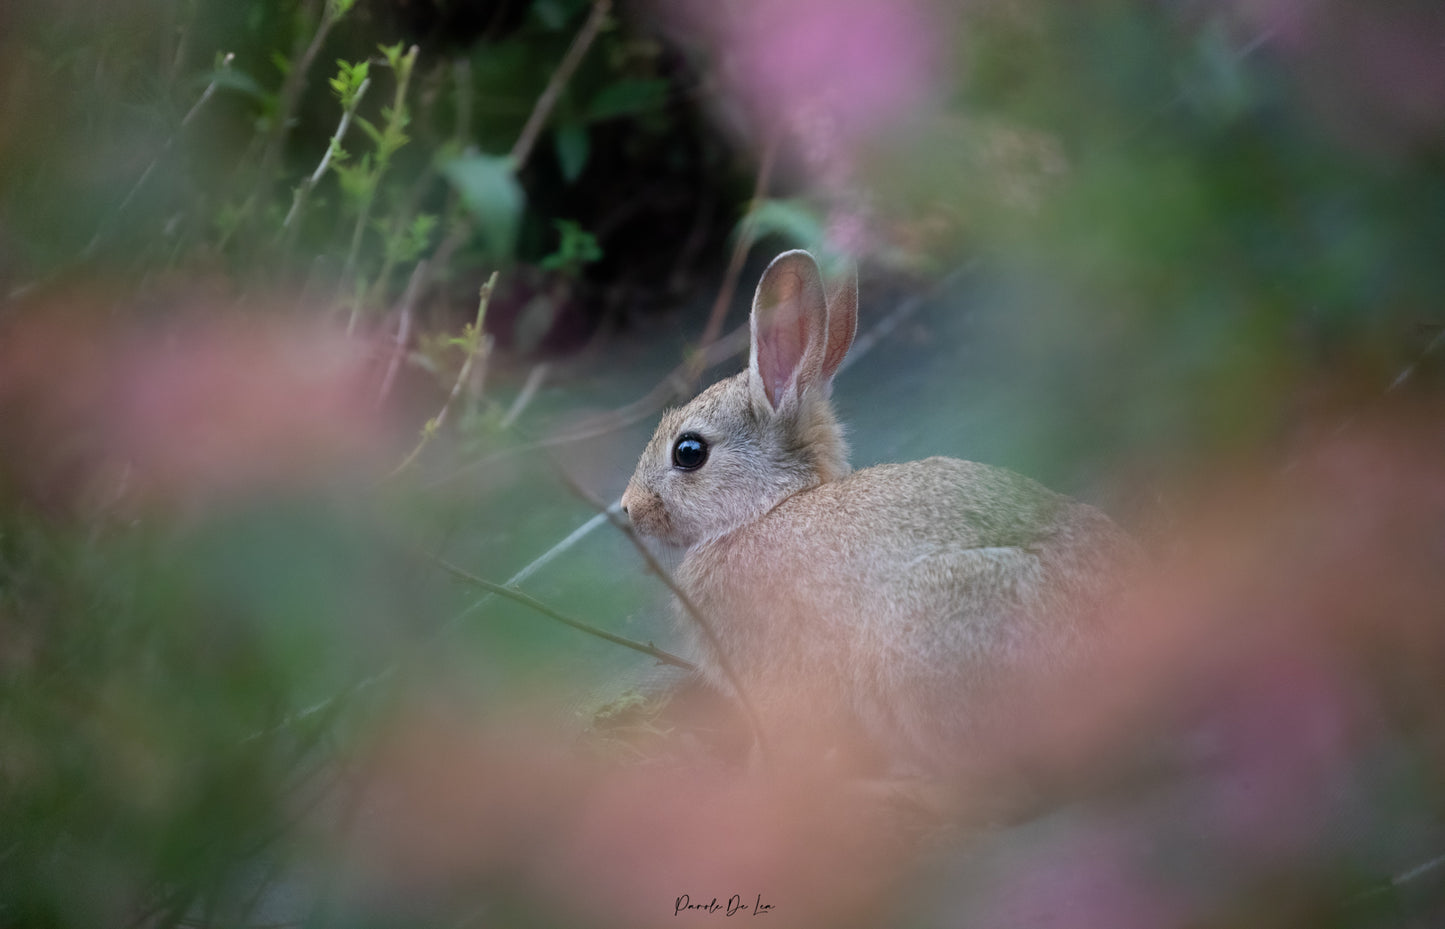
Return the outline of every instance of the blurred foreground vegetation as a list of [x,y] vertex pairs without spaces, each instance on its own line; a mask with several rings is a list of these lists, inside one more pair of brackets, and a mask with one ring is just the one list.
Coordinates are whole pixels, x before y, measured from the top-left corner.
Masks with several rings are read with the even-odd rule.
[[[10,0],[0,17],[0,924],[17,926],[648,925],[673,921],[676,895],[774,895],[774,921],[820,925],[1433,925],[1445,916],[1445,758],[1440,347],[1445,289],[1445,18],[1433,3],[800,0],[759,5],[425,0]],[[1119,688],[1059,704],[1059,730],[1022,755],[1068,773],[1073,806],[993,845],[975,837],[930,859],[857,822],[839,835],[832,794],[790,796],[787,816],[711,770],[668,769],[667,724],[613,702],[602,716],[625,736],[601,747],[576,737],[649,661],[455,581],[431,554],[498,583],[527,572],[521,586],[571,617],[665,647],[661,591],[621,535],[598,531],[531,573],[535,559],[595,513],[581,492],[614,500],[661,405],[695,388],[707,361],[736,368],[712,340],[741,321],[745,260],[797,245],[859,261],[867,297],[928,291],[944,319],[894,333],[915,373],[932,354],[957,377],[839,385],[863,422],[909,433],[892,445],[987,458],[1114,504],[1159,549],[1195,567],[1147,583]],[[1142,736],[1204,719],[1220,774],[1134,791],[1098,771],[1151,755]],[[966,420],[966,447],[927,447]]]

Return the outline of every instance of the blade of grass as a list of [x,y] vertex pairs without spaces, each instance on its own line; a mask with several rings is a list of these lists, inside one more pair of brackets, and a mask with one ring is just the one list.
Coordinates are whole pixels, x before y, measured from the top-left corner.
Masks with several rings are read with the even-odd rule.
[[558,622],[593,636],[634,650],[650,656],[661,662],[690,671],[697,671],[696,665],[680,657],[658,648],[651,643],[644,643],[611,633],[566,615],[513,587],[485,580],[470,573],[433,554],[430,559],[439,567],[456,577],[484,590],[526,606]]

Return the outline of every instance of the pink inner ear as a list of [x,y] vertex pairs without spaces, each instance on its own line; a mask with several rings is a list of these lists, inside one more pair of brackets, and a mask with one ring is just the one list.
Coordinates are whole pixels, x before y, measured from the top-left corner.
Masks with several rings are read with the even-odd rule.
[[779,301],[768,309],[757,334],[758,369],[770,403],[776,409],[798,369],[807,346],[808,334],[807,322],[801,310],[800,294],[803,288],[802,279],[796,274],[788,274],[785,282],[780,279],[776,295]]

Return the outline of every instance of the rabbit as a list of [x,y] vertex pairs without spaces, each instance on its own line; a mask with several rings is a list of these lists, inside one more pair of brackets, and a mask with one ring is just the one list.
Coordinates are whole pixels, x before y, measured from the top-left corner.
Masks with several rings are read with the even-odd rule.
[[1029,478],[987,465],[943,457],[850,470],[844,432],[830,404],[831,383],[856,334],[858,297],[855,273],[829,295],[814,257],[799,249],[778,255],[763,273],[752,305],[750,359],[745,371],[712,385],[684,406],[665,412],[622,496],[621,505],[639,535],[685,549],[675,581],[711,625],[724,658],[694,624],[683,620],[702,676],[719,690],[730,693],[729,665],[772,744],[804,744],[821,733],[854,732],[897,770],[943,773],[965,762],[982,727],[999,715],[988,696],[998,679],[1021,669],[1049,670],[1090,645],[1098,611],[1135,548],[1131,539],[1101,511],[1052,492]]

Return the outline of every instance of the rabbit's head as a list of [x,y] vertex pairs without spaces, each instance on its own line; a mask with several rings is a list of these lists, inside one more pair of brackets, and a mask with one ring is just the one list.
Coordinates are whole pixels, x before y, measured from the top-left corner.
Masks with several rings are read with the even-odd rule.
[[853,273],[828,296],[818,266],[807,251],[791,251],[778,256],[764,272],[755,296],[751,316],[751,354],[747,370],[711,386],[685,406],[667,411],[646,448],[622,498],[623,507],[640,533],[684,547],[723,535],[763,515],[791,495],[848,473],[847,446],[829,401],[831,381],[852,342],[857,323],[857,284]]

